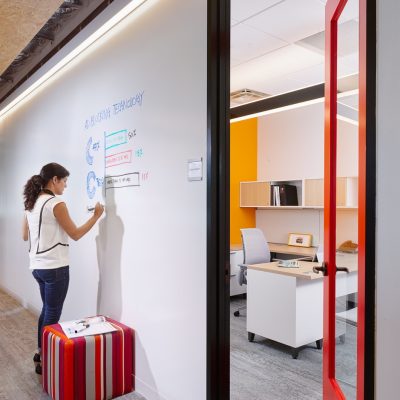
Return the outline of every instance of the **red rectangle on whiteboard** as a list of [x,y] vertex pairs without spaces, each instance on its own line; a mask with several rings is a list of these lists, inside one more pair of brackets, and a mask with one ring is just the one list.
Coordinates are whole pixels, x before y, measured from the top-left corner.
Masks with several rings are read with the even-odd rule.
[[118,165],[132,162],[132,150],[128,150],[128,151],[112,154],[108,156],[105,157],[106,163],[106,168]]

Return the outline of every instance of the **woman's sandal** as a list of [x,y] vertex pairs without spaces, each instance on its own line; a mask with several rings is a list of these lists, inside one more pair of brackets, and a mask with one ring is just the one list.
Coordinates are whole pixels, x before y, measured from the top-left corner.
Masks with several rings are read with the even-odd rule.
[[39,363],[35,366],[35,370],[36,374],[41,375],[42,375],[42,367],[40,363]]
[[33,360],[35,364],[35,370],[36,374],[41,375],[42,375],[41,357],[41,354],[39,353],[35,353],[33,359]]

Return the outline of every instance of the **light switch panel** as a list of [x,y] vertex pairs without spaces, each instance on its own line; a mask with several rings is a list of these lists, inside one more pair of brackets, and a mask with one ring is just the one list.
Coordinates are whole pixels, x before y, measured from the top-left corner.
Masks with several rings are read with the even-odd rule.
[[191,181],[201,181],[203,177],[203,165],[202,158],[197,158],[199,159],[189,159],[188,162],[188,180]]

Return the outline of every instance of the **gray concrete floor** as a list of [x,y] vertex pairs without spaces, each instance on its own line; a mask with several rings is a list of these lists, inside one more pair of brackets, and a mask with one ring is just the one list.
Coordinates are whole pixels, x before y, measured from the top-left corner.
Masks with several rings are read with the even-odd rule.
[[[234,317],[233,313],[238,307],[246,304],[246,300],[240,296],[231,297],[231,377],[230,400],[322,400],[322,350],[317,349],[314,342],[307,346],[299,353],[298,359],[291,358],[290,348],[257,335],[253,343],[248,341],[246,327],[246,310],[244,309],[239,317]],[[356,330],[354,326],[346,325],[346,335],[344,344],[337,340],[337,349],[336,353],[337,363],[337,377],[343,378],[340,384],[348,400],[355,399],[356,359]]]

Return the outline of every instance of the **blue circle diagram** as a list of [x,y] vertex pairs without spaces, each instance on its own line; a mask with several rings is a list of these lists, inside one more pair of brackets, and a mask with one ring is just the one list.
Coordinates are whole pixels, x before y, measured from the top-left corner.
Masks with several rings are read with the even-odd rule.
[[94,172],[95,171],[90,171],[87,176],[87,193],[89,198],[91,199],[95,196],[96,190],[96,176]]
[[92,165],[93,163],[93,157],[90,153],[90,151],[92,144],[92,137],[90,137],[86,147],[86,160],[89,165]]

